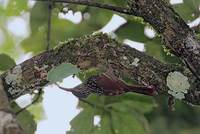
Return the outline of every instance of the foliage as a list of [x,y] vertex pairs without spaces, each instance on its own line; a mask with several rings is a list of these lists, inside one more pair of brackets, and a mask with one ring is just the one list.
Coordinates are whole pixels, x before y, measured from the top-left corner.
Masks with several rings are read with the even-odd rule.
[[51,83],[55,83],[56,82],[61,81],[65,78],[71,75],[78,74],[79,70],[77,67],[71,64],[67,63],[67,64],[64,63],[60,65],[55,68],[54,68],[48,72],[47,80],[51,82]]
[[16,65],[14,60],[9,56],[5,54],[0,54],[0,70],[3,71]]
[[183,0],[184,2],[183,4],[179,4],[174,6],[176,11],[177,11],[186,22],[189,22],[193,20],[198,17],[199,17],[199,10],[200,0]]
[[[26,133],[30,134],[34,134],[34,133],[36,129],[36,123],[34,119],[34,117],[29,111],[25,110],[24,111],[18,114],[17,118],[20,123],[21,124],[23,129],[24,129]],[[16,110],[16,112],[20,110],[20,108],[16,103],[12,103],[12,107],[15,112]]]
[[[151,111],[155,105],[155,104],[152,98],[134,94],[128,94],[116,97],[111,97],[113,98],[107,97],[91,96],[87,99],[84,101],[80,101],[79,106],[79,107],[83,109],[80,114],[75,117],[71,122],[72,129],[66,134],[77,134],[83,132],[87,133],[88,134],[109,134],[113,133],[128,134],[137,133],[142,134],[146,134],[150,133],[149,131],[147,122],[143,115],[143,114]],[[99,115],[101,119],[100,123],[98,125],[94,125],[94,117],[95,115]]]

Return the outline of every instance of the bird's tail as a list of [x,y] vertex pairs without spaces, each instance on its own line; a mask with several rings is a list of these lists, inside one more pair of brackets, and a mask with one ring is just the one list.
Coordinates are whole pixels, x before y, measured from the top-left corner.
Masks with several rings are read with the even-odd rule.
[[158,94],[155,88],[156,87],[150,86],[137,86],[133,85],[135,86],[127,85],[126,91],[129,92],[133,92],[146,95],[150,96],[154,96]]

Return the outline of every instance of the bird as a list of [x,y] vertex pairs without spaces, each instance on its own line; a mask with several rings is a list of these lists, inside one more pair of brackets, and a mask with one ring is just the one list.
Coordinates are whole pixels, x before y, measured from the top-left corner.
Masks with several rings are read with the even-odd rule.
[[66,88],[61,86],[57,83],[54,84],[58,85],[56,86],[63,90],[69,92],[70,92],[74,95],[79,98],[87,98],[91,93],[91,91],[84,85],[86,84],[81,84],[73,88]]
[[113,72],[109,70],[104,73],[103,73],[89,77],[84,83],[72,89],[64,88],[57,85],[60,88],[66,91],[72,92],[73,94],[79,98],[87,98],[90,94],[94,94],[108,96],[115,96],[123,94],[128,92],[132,92],[146,95],[151,96],[157,95],[157,93],[154,87],[152,86],[131,85],[129,85],[121,80],[112,73]]
[[121,80],[115,77],[111,77],[108,75],[104,73],[102,74],[90,77],[85,84],[85,88],[86,86],[90,92],[93,93],[100,95],[111,96],[115,96],[123,94],[127,92],[133,92],[146,95],[153,96],[157,94],[157,93],[154,87],[153,86],[149,86],[133,85],[129,85],[124,82]]

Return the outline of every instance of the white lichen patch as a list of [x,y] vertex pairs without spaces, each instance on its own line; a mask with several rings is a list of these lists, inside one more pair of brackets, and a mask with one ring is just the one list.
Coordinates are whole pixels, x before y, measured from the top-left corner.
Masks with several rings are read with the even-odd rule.
[[185,40],[186,40],[187,50],[188,48],[190,52],[191,51],[196,54],[199,54],[199,48],[200,50],[199,42],[198,41],[194,39],[194,37],[189,34]]
[[134,58],[134,61],[130,64],[137,67],[139,64],[140,59],[136,58]]
[[129,59],[125,56],[123,56],[123,59],[125,60]]
[[23,79],[21,66],[19,65],[17,65],[17,66],[12,69],[12,70],[8,72],[6,78],[5,76],[5,81],[9,86],[8,92],[12,95],[16,94],[23,91],[22,90],[22,89],[19,88],[19,85],[24,85],[22,84],[23,82],[22,78]]
[[173,72],[169,73],[167,77],[167,86],[168,86],[170,90],[168,90],[168,93],[175,97],[177,99],[183,99],[186,97],[183,95],[187,93],[190,86],[189,81],[188,83],[188,78],[181,73],[176,71]]
[[12,84],[19,83],[21,82],[22,76],[22,70],[20,65],[17,65],[17,66],[12,69],[12,70],[8,72],[7,77],[6,75],[5,80],[7,84],[11,84],[12,82]]

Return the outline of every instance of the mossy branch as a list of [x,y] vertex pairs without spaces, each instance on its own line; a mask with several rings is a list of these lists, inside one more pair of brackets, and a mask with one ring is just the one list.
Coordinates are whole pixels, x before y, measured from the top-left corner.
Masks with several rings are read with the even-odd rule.
[[[181,99],[185,100],[186,102],[199,105],[200,103],[199,81],[197,79],[187,68],[180,66],[175,65],[165,64],[142,52],[140,52],[111,38],[106,34],[99,33],[67,41],[60,44],[56,48],[42,53],[18,65],[1,75],[2,80],[3,78],[4,87],[10,100],[15,99],[20,96],[27,93],[32,93],[35,89],[40,89],[49,84],[46,75],[51,69],[63,63],[70,63],[76,65],[82,70],[85,70],[96,67],[106,67],[111,66],[114,70],[117,75],[121,78],[125,76],[132,80],[138,84],[145,85],[151,85],[155,87],[159,94],[163,94],[170,95],[173,90],[168,88],[169,83],[167,83],[167,77],[169,80],[169,74],[174,72],[178,72],[187,77],[188,82],[190,86],[187,85],[188,90],[184,88],[184,95]],[[137,59],[137,64],[135,64],[135,59]],[[175,89],[174,92],[178,92]]]
[[[108,4],[95,2],[88,0],[53,0],[53,2],[69,3],[73,4],[77,4],[95,7],[106,9],[129,15],[132,15],[142,17],[145,21],[149,23],[162,35],[164,42],[165,45],[177,56],[184,62],[195,76],[200,80],[200,42],[195,34],[184,21],[174,10],[168,2],[164,0],[132,0],[128,0],[127,5],[127,7],[121,7],[115,6]],[[36,0],[39,1],[49,1],[47,0]]]

